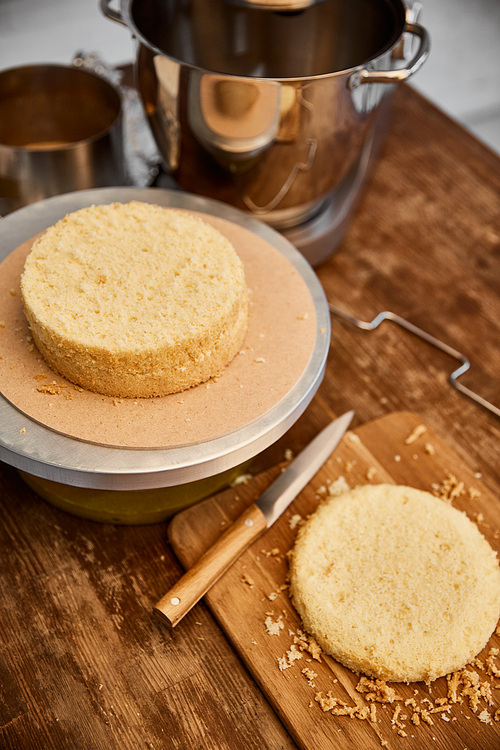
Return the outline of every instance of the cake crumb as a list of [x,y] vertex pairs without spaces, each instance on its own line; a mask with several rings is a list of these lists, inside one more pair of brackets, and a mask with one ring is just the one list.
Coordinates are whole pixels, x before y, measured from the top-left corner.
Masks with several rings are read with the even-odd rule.
[[486,669],[486,673],[496,678],[500,678],[500,668],[496,665],[494,661],[495,657],[499,654],[499,649],[492,647],[489,651],[485,663]]
[[284,629],[283,615],[279,615],[278,619],[274,621],[272,620],[271,616],[267,616],[265,620],[265,627],[268,634],[274,636],[279,636],[281,631]]
[[267,599],[274,602],[283,591],[288,589],[288,585],[286,584],[281,584],[276,591],[271,592],[267,597]]
[[306,652],[316,661],[321,662],[321,656],[322,652],[320,647],[312,636],[309,635],[298,629],[296,633],[290,632],[293,637],[293,642],[301,651]]
[[379,679],[371,679],[362,675],[356,687],[356,691],[365,695],[366,700],[370,701],[374,701],[382,703],[392,703],[402,699],[393,687],[383,680]]
[[314,698],[324,712],[329,712],[335,716],[348,716],[352,718],[356,718],[362,720],[368,720],[371,714],[368,706],[358,705],[351,706],[348,704],[334,697],[331,691],[328,691],[326,695],[321,692],[317,693]]
[[329,497],[335,497],[340,495],[344,492],[349,491],[350,488],[344,476],[340,476],[328,486],[328,493]]
[[450,504],[462,494],[464,490],[464,482],[459,480],[452,474],[449,472],[441,484],[435,483],[431,486],[432,493],[437,497]]
[[362,442],[361,441],[359,437],[356,433],[350,431],[346,433],[346,437],[350,442],[358,444]]
[[426,431],[427,433],[427,427],[422,424],[418,424],[414,429],[406,438],[404,442],[406,445],[410,445],[417,441]]
[[492,724],[492,719],[490,714],[487,709],[484,709],[478,716],[479,721],[486,724]]
[[252,577],[246,572],[245,572],[242,577],[242,582],[246,584],[251,588],[253,588],[255,583]]
[[433,725],[434,723],[431,716],[430,715],[429,711],[426,709],[422,709],[421,713],[421,717],[422,721],[423,721],[429,725]]
[[295,661],[303,659],[303,654],[296,644],[292,644],[290,648],[286,653],[287,660],[291,665]]
[[247,484],[250,480],[252,477],[252,475],[248,473],[244,473],[246,474],[241,474],[236,477],[235,478],[231,483],[230,485],[231,487],[235,487],[242,484]]
[[315,672],[311,669],[307,667],[303,669],[301,673],[306,677],[309,686],[313,688],[315,687],[314,681],[317,677],[318,676],[316,672]]
[[401,713],[402,708],[400,704],[396,704],[391,721],[392,728],[396,731],[399,736],[404,737],[408,736],[405,730],[406,725],[402,722],[407,719],[406,715]]
[[280,671],[283,671],[292,667],[292,665],[287,662],[286,657],[279,657],[278,660],[278,667]]
[[279,548],[276,547],[268,551],[262,549],[261,552],[264,556],[268,558],[271,557],[277,557],[281,554]]
[[303,517],[299,514],[295,514],[290,518],[289,523],[289,527],[291,530],[295,530],[303,521]]
[[43,394],[55,395],[59,395],[63,392],[66,387],[67,386],[63,384],[59,384],[54,381],[50,383],[41,385],[42,386],[37,387],[37,391]]

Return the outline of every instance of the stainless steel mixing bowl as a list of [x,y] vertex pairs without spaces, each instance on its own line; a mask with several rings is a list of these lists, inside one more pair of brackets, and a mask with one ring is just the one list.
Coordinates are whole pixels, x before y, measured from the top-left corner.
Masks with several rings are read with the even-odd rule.
[[[151,126],[169,172],[183,189],[235,205],[280,229],[299,224],[315,214],[370,147],[381,104],[395,82],[406,80],[418,70],[429,52],[429,38],[423,26],[408,21],[402,0],[323,0],[301,10],[270,10],[267,6],[223,0],[121,0],[120,10],[111,9],[111,0],[100,0],[104,14],[128,27],[138,42],[136,79]],[[407,53],[409,37],[419,39],[415,54]]]

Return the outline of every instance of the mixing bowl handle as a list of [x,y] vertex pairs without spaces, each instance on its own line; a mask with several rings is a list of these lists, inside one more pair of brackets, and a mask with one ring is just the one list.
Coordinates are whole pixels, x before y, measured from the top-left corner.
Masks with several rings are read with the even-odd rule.
[[112,0],[100,0],[100,8],[103,14],[112,20],[123,25],[127,26],[127,25],[120,12],[120,11],[115,10],[110,7]]
[[412,76],[420,68],[427,58],[430,50],[430,38],[426,29],[419,24],[415,23],[406,23],[404,29],[403,33],[413,34],[419,37],[420,42],[418,50],[406,68],[397,69],[389,71],[384,71],[360,69],[356,70],[350,77],[348,85],[351,89],[355,89],[361,84],[370,82],[383,83],[392,83],[406,80]]

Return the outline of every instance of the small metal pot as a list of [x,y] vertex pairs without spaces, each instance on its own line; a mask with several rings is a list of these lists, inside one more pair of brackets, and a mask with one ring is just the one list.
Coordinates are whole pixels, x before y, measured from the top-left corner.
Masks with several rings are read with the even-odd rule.
[[[151,127],[169,172],[183,189],[228,202],[280,228],[295,225],[314,215],[360,159],[371,140],[381,103],[394,83],[411,77],[426,59],[430,43],[423,26],[408,21],[402,0],[322,0],[302,9],[284,7],[282,2],[231,0],[121,0],[119,12],[110,7],[111,0],[101,0],[102,11],[110,18],[127,26],[138,41],[136,79]],[[406,65],[404,49],[410,37],[418,37],[418,49]]]
[[115,87],[94,73],[71,66],[55,65],[30,65],[0,71],[0,216],[47,197],[87,188],[123,185],[126,177],[124,168],[121,99]]

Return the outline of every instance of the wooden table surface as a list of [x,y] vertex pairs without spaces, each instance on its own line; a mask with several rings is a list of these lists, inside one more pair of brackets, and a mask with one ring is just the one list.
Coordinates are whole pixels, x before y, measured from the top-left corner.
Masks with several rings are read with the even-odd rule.
[[[0,464],[0,747],[15,750],[176,748],[221,750],[239,747],[278,750],[296,745],[204,603],[199,604],[173,631],[152,617],[152,605],[180,576],[181,568],[167,542],[167,524],[124,528],[83,521],[57,510],[38,498],[9,466]],[[331,303],[366,322],[382,310],[391,310],[468,356],[473,366],[460,380],[482,396],[500,407],[500,159],[407,85],[398,86],[389,134],[341,248],[317,272]],[[288,434],[255,461],[253,471],[269,468],[282,461],[286,447],[298,452],[333,416],[354,407],[356,426],[399,410],[416,411],[482,478],[483,484],[500,500],[499,419],[451,387],[447,379],[456,361],[389,321],[374,331],[363,331],[333,316],[331,349],[325,379],[310,406]]]

